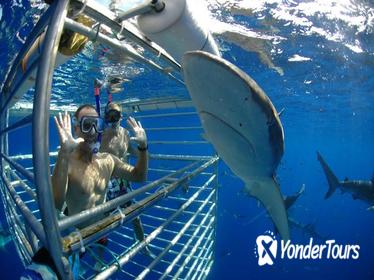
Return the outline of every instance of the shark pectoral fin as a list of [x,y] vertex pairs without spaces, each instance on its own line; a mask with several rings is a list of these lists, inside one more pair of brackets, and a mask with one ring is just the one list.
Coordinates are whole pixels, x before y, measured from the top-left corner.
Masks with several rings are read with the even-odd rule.
[[282,239],[286,241],[290,239],[289,231],[287,214],[284,203],[283,198],[280,192],[278,185],[273,178],[265,178],[264,180],[246,183],[246,187],[252,196],[258,199],[263,204],[274,223],[278,230],[282,238]]

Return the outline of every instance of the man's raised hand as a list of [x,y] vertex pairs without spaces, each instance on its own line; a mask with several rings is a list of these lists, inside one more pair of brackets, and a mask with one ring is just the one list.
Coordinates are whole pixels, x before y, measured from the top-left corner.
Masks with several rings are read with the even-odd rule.
[[62,115],[60,111],[57,118],[55,115],[54,119],[58,130],[61,148],[61,151],[69,153],[71,153],[79,143],[84,141],[84,139],[82,138],[74,139],[72,135],[71,128],[71,122],[70,115],[65,111],[64,115]]

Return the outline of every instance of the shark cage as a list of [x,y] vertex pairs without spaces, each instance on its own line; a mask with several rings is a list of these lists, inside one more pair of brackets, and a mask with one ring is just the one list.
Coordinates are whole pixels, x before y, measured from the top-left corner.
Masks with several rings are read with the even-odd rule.
[[[39,248],[45,247],[51,256],[61,279],[106,279],[113,275],[126,279],[205,279],[213,263],[216,222],[217,172],[218,159],[212,146],[201,137],[203,131],[199,119],[191,101],[174,98],[158,98],[121,102],[122,109],[143,123],[149,139],[150,159],[148,181],[143,184],[137,184],[133,191],[78,214],[58,219],[53,200],[50,176],[58,153],[49,149],[49,125],[51,116],[58,112],[50,107],[52,79],[56,62],[57,48],[64,28],[82,34],[87,38],[119,51],[141,64],[163,74],[167,77],[181,83],[180,64],[164,50],[123,19],[158,7],[158,1],[151,1],[122,15],[122,21],[110,10],[92,1],[62,0],[53,2],[43,14],[31,32],[8,72],[1,94],[0,142],[1,168],[1,193],[7,220],[20,258],[25,266],[31,265],[32,258]],[[16,144],[9,140],[16,130],[31,131],[31,154],[10,154]],[[16,110],[13,106],[20,100],[25,92],[22,87],[31,80],[29,75],[35,75],[35,90],[31,109]],[[135,240],[132,222],[139,217],[144,227],[145,238],[141,241]],[[93,224],[78,230],[73,226],[105,212],[105,218]],[[37,41],[41,51],[31,58],[20,76],[20,68],[24,68],[24,58]],[[90,26],[85,25],[76,20],[78,15],[84,15],[94,23]],[[123,43],[123,37],[142,48],[143,52],[139,52]],[[80,255],[78,273],[74,272],[72,257]],[[109,241],[106,247],[96,242],[106,236]],[[136,202],[125,208],[119,207],[134,198]],[[171,119],[180,126],[169,126]],[[182,133],[190,131],[188,140]],[[152,256],[145,254],[146,248],[151,252]],[[178,151],[178,154],[170,154],[169,150]],[[44,38],[41,44],[39,38],[42,33]],[[101,31],[106,27],[106,32]]]

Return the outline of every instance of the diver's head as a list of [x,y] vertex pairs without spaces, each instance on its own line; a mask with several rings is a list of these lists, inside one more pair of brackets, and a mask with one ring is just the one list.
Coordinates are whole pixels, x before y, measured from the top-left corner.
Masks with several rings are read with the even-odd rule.
[[97,112],[94,106],[88,104],[84,104],[78,108],[74,115],[73,123],[74,131],[75,135],[84,139],[87,144],[95,143],[97,141],[98,133],[102,132],[104,128],[104,124],[103,120],[99,117]]
[[111,102],[109,103],[108,103],[105,109],[105,115],[104,117],[105,121],[109,127],[115,128],[119,127],[120,122],[122,118],[120,105],[116,103]]

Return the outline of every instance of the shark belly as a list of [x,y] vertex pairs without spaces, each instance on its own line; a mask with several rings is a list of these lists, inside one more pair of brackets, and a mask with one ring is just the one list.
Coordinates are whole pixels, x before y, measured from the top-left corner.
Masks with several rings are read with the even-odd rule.
[[258,85],[246,74],[234,65],[219,57],[203,52],[195,51],[184,54],[182,68],[185,81],[193,102],[197,110],[208,141],[213,145],[219,155],[235,174],[245,182],[248,192],[262,202],[272,218],[283,238],[288,240],[289,236],[287,217],[282,196],[278,186],[273,177],[276,169],[283,154],[284,144],[283,129],[275,109],[270,100]]

